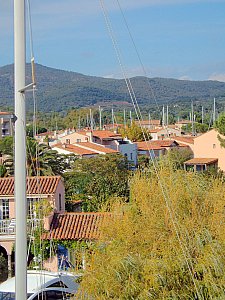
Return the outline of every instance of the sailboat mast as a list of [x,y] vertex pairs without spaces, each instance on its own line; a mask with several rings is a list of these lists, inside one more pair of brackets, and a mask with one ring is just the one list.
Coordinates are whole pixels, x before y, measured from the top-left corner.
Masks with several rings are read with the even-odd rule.
[[27,234],[26,217],[27,213],[26,192],[26,135],[25,128],[26,124],[25,101],[25,94],[24,90],[25,84],[25,0],[14,0],[14,65],[15,87],[14,93],[15,95],[15,114],[16,118],[15,125],[15,192],[16,214],[16,236],[15,259],[15,268],[16,286],[15,288],[17,300],[23,300],[27,299]]

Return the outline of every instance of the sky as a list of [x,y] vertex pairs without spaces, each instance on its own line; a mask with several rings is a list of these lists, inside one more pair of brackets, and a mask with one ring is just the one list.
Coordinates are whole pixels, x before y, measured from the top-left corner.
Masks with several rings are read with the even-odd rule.
[[[37,63],[54,68],[82,73],[88,75],[98,76],[110,78],[123,78],[122,68],[128,77],[146,75],[150,77],[162,77],[193,80],[214,80],[225,81],[225,0],[63,0],[30,0],[34,56]],[[13,63],[13,0],[0,0],[0,66]],[[104,17],[102,5],[110,22],[113,32],[114,40],[120,53],[119,58],[113,46]],[[27,25],[27,61],[30,61],[30,32]]]

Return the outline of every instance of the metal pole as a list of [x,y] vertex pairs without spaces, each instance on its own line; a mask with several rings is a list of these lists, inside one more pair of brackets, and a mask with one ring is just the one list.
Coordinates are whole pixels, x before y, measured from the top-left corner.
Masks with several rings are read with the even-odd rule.
[[215,99],[214,97],[213,111],[213,123],[215,123],[216,119],[216,106]]
[[112,125],[114,131],[114,111],[112,107]]
[[15,272],[16,280],[15,282],[16,300],[23,300],[27,299],[27,230],[26,221],[27,211],[26,188],[26,138],[25,127],[26,123],[25,112],[25,92],[18,92],[25,87],[25,0],[14,0],[14,56],[15,64],[14,68],[15,84],[15,114],[16,118],[15,125],[15,192],[16,214],[16,237],[15,260]]
[[202,125],[204,122],[204,107],[202,105]]
[[126,110],[124,108],[124,129],[126,126]]
[[100,105],[99,107],[99,128],[101,131],[102,127],[102,118],[101,113],[102,111]]

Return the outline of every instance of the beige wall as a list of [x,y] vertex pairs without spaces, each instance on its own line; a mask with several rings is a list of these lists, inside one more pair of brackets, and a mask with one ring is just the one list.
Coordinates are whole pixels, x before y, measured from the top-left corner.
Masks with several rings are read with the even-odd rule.
[[[66,212],[65,211],[65,190],[64,185],[62,181],[63,180],[60,180],[56,190],[56,192],[54,196],[54,204],[56,211]],[[59,201],[59,194],[61,194],[61,210],[58,208],[60,208]]]
[[66,143],[66,140],[70,140],[70,144],[77,143],[77,140],[80,140],[80,142],[86,142],[88,138],[89,141],[90,139],[91,138],[85,135],[86,134],[81,134],[77,132],[73,132],[75,133],[72,133],[68,135],[61,137],[59,137],[60,142],[62,143]]
[[[221,170],[225,171],[225,148],[222,148],[219,141],[217,137],[218,133],[216,130],[213,129],[208,132],[194,139],[194,158],[218,158],[218,166]],[[225,137],[219,135],[223,138],[225,138]]]

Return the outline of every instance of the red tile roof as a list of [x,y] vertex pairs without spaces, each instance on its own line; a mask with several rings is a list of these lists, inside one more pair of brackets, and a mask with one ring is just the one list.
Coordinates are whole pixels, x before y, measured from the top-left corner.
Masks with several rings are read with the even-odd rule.
[[118,153],[118,151],[110,148],[108,148],[98,144],[90,142],[78,142],[80,143],[75,143],[72,145],[77,145],[75,146],[82,148],[83,146],[83,150],[85,148],[89,150],[94,151],[94,153],[101,152],[108,154],[109,153]]
[[189,165],[196,165],[196,164],[200,165],[204,165],[207,164],[205,165],[213,164],[219,161],[218,160],[217,158],[194,158],[192,159],[191,159],[185,162],[184,164]]
[[[28,177],[27,180],[27,195],[40,195],[38,194],[46,195],[50,195],[55,193],[56,189],[61,178],[60,176],[42,176],[38,177]],[[9,177],[5,178],[0,178],[0,196],[13,196],[14,194],[14,177]]]
[[110,213],[97,213],[91,212],[89,213],[73,213],[55,214],[51,223],[50,232],[43,235],[43,239],[54,239],[63,240],[67,239],[80,240],[94,240],[98,238],[100,234],[100,227],[105,219],[110,217]]
[[118,138],[121,138],[122,137],[121,134],[117,134],[111,131],[105,130],[94,130],[92,133],[94,137],[96,137],[100,139]]
[[97,152],[90,149],[85,149],[78,146],[76,145],[78,144],[73,145],[75,144],[67,144],[63,145],[61,144],[57,144],[53,146],[52,149],[57,148],[58,148],[74,153],[75,155],[79,155],[83,156],[88,155],[95,155],[96,153]]
[[8,112],[1,112],[0,110],[0,116],[3,115],[12,115],[12,113]]
[[175,140],[179,142],[180,141],[185,143],[194,144],[194,137],[186,136],[187,137],[182,136],[176,137],[178,136],[174,137]]
[[144,142],[146,141],[140,142],[135,143],[137,144],[138,150],[146,151],[151,150],[159,150],[166,147],[171,147],[174,143],[177,144],[178,147],[180,145],[173,140],[158,140],[156,141],[150,141]]

